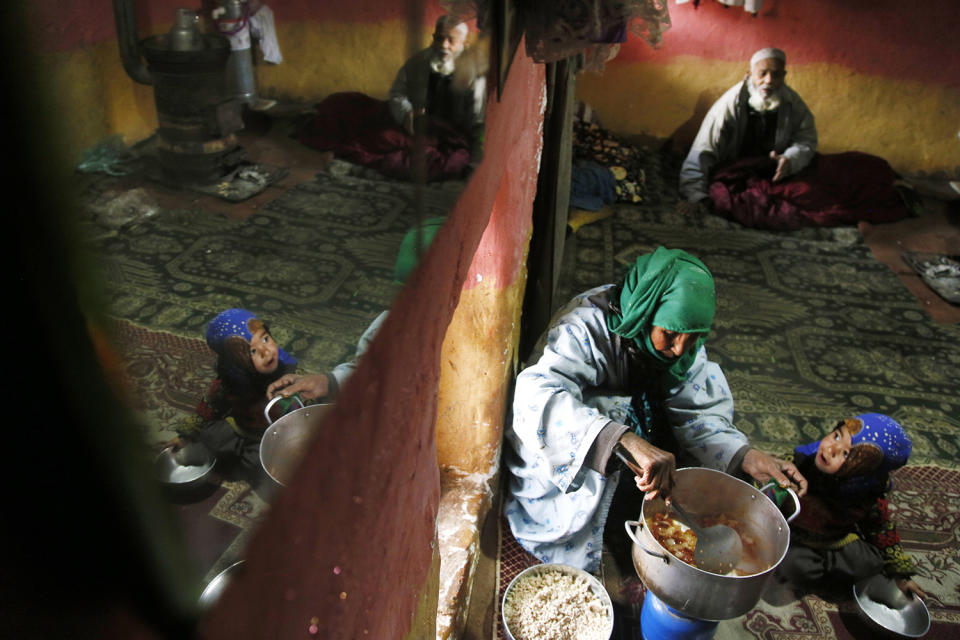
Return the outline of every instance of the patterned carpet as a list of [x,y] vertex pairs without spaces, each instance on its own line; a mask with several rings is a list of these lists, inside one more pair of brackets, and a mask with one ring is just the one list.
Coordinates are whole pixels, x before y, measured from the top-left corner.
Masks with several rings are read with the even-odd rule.
[[[289,189],[241,223],[197,209],[160,209],[117,228],[105,224],[110,199],[117,195],[106,192],[105,181],[89,180],[82,197],[89,212],[84,227],[103,273],[109,308],[114,316],[142,326],[187,337],[201,337],[206,323],[219,311],[234,306],[247,307],[268,321],[279,343],[299,359],[305,370],[324,370],[352,354],[357,340],[370,321],[389,306],[399,286],[393,282],[394,259],[404,233],[417,221],[417,197],[412,184],[320,172],[314,179]],[[427,217],[445,215],[455,201],[459,191],[444,185],[423,189],[421,216]]]
[[201,338],[187,338],[161,331],[154,331],[140,327],[126,321],[115,321],[110,328],[117,350],[121,355],[125,374],[133,388],[133,395],[138,403],[136,407],[148,432],[143,435],[150,446],[169,440],[175,436],[174,427],[183,419],[194,414],[200,395],[212,380],[215,355]]
[[681,215],[677,179],[681,157],[628,143],[605,131],[610,141],[602,147],[629,148],[633,175],[640,176],[640,205],[614,204],[614,214],[579,228],[567,241],[555,302],[558,307],[580,292],[598,285],[619,281],[638,255],[660,245],[688,250],[702,259],[715,276],[718,301],[716,318],[707,345],[708,355],[722,366],[735,396],[737,425],[758,447],[779,453],[789,452],[798,444],[818,439],[826,426],[845,416],[868,412],[887,413],[902,423],[914,439],[911,464],[932,464],[957,470],[960,450],[960,326],[934,323],[894,273],[875,259],[855,227],[812,227],[792,232],[756,230],[714,215]]
[[776,452],[790,451],[797,444],[818,439],[827,425],[844,416],[867,412],[887,413],[903,423],[915,441],[911,463],[956,468],[960,441],[960,402],[956,392],[960,374],[960,326],[934,324],[892,272],[874,259],[853,228],[812,229],[797,233],[776,233],[748,229],[713,216],[695,219],[676,214],[670,201],[645,207],[619,206],[616,215],[582,227],[568,242],[558,301],[566,301],[575,293],[603,283],[617,281],[638,255],[660,245],[688,250],[702,259],[715,274],[719,307],[706,350],[722,366],[735,395],[737,424],[757,446]]
[[[412,185],[355,172],[345,163],[330,163],[330,171],[287,190],[241,223],[202,209],[164,209],[157,206],[144,189],[103,176],[83,176],[81,187],[81,229],[102,275],[101,284],[113,320],[110,329],[145,431],[143,438],[151,448],[175,436],[175,425],[194,413],[197,401],[212,379],[215,356],[202,339],[206,324],[218,311],[235,306],[249,308],[269,323],[278,343],[299,359],[302,371],[325,371],[354,353],[357,340],[373,318],[389,306],[400,286],[393,281],[395,257],[404,234],[418,219],[446,215],[463,185],[452,182],[429,185],[419,196]],[[269,498],[243,480],[221,475],[218,465],[208,485],[188,495],[168,495],[177,509],[194,563],[205,583],[240,557],[250,535],[267,510]]]
[[[895,486],[890,495],[893,515],[898,523],[904,546],[918,565],[919,574],[915,579],[930,596],[926,602],[931,616],[931,628],[926,637],[932,639],[956,638],[960,632],[960,516],[955,508],[960,502],[960,472],[931,466],[908,466],[895,473]],[[836,592],[808,594],[779,606],[762,601],[752,610],[739,618],[720,622],[715,636],[715,640],[754,639],[758,640],[807,639],[865,639],[879,637],[858,615],[848,589]],[[636,575],[621,576],[617,574],[613,560],[604,554],[604,581],[616,604],[616,620],[613,640],[635,640],[640,638],[639,619],[645,593],[644,586]],[[499,608],[506,586],[522,570],[537,563],[536,559],[521,548],[513,537],[505,520],[500,520],[499,595],[497,599],[497,639],[504,639]]]

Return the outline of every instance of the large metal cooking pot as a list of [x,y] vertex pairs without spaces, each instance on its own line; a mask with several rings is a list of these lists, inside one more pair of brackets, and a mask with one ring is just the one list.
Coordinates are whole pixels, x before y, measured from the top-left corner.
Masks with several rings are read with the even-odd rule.
[[[745,555],[734,571],[748,575],[720,575],[707,572],[685,563],[669,553],[652,535],[645,522],[660,512],[667,513],[669,509],[662,498],[657,498],[644,503],[639,521],[625,521],[627,533],[633,541],[632,557],[636,571],[647,588],[666,604],[681,613],[692,618],[715,621],[740,617],[755,606],[788,548],[790,537],[788,521],[773,502],[759,490],[747,483],[722,472],[704,468],[685,468],[676,470],[672,495],[695,517],[725,515],[740,521]],[[791,519],[799,513],[799,500],[795,492],[790,491],[796,505]]]
[[289,483],[302,456],[319,427],[323,417],[331,408],[333,404],[320,404],[304,406],[286,414],[271,424],[269,413],[274,404],[282,398],[278,396],[269,402],[264,411],[269,427],[265,430],[260,446],[260,461],[265,472],[276,484],[282,487]]

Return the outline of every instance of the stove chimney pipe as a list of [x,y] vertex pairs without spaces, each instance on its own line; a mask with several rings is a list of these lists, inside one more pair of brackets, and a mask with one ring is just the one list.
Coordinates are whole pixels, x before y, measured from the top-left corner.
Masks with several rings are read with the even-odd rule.
[[138,83],[150,85],[154,84],[154,79],[147,66],[142,60],[137,32],[136,14],[133,5],[133,0],[113,0],[117,36],[121,59],[124,69],[131,78]]

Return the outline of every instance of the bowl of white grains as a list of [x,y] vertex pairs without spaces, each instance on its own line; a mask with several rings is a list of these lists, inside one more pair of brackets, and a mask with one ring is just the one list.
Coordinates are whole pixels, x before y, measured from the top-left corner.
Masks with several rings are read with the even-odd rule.
[[506,637],[510,640],[609,640],[613,630],[614,615],[612,602],[606,590],[597,578],[583,570],[563,564],[540,564],[525,569],[510,582],[504,593],[501,610]]

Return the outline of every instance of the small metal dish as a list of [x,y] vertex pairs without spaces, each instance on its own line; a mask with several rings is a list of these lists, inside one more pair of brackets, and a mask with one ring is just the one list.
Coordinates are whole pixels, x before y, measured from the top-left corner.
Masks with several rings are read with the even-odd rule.
[[199,602],[201,609],[205,611],[209,609],[219,598],[231,580],[239,574],[243,568],[245,561],[241,560],[229,566],[212,579],[203,591],[200,597]]
[[210,476],[216,461],[216,456],[200,443],[190,443],[175,452],[169,447],[160,452],[155,459],[155,474],[164,486],[183,490],[194,489],[203,485]]
[[882,575],[877,575],[854,584],[853,589],[854,600],[860,615],[877,628],[902,637],[916,638],[925,635],[930,627],[930,616],[925,604],[918,596],[909,597],[900,590],[895,581]]
[[526,578],[544,573],[557,572],[586,580],[589,588],[599,599],[606,613],[607,623],[601,634],[602,640],[608,640],[612,634],[614,622],[614,611],[612,601],[607,591],[599,580],[590,573],[572,566],[556,563],[546,563],[532,566],[522,571],[510,582],[505,591],[501,604],[501,617],[506,638],[510,640],[516,640],[508,624],[508,604],[513,594],[514,589]]

